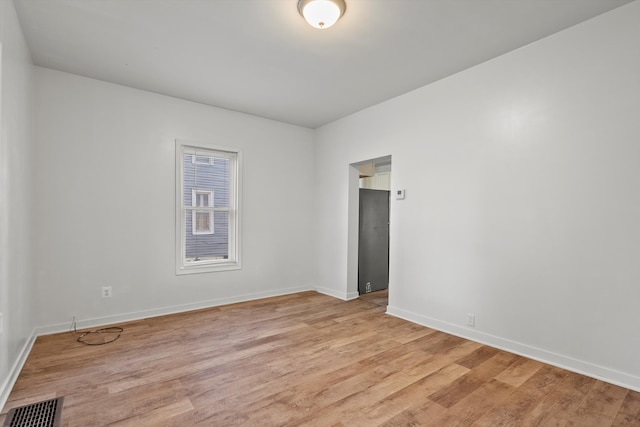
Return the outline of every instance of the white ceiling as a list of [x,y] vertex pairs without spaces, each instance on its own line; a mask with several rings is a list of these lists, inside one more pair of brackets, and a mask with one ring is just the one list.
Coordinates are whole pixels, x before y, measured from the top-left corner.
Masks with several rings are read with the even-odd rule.
[[35,64],[80,75],[307,127],[314,128],[483,62],[627,3],[632,0],[347,0],[347,12],[334,27],[321,31],[308,26],[297,11],[297,0],[13,0]]

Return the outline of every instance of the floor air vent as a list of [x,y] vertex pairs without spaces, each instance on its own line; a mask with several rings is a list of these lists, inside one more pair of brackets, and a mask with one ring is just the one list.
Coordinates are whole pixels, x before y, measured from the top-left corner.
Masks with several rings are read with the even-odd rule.
[[58,398],[49,400],[11,409],[8,414],[3,427],[60,427],[61,412],[64,398],[60,397]]

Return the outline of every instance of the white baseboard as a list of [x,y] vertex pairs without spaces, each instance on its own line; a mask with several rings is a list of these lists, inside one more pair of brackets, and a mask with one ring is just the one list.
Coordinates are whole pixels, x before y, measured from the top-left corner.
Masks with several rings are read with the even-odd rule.
[[[301,292],[315,290],[310,286],[295,287],[247,294],[230,297],[208,300],[191,303],[146,310],[96,318],[84,319],[77,319],[77,328],[81,329],[97,327],[161,316],[208,308],[224,305],[261,299],[271,297],[286,295]],[[70,331],[71,325],[71,321],[65,323],[43,326],[36,328],[36,335],[38,336]]]
[[359,298],[360,295],[359,292],[349,292],[351,293],[347,293],[346,298],[347,301]]
[[387,306],[387,314],[434,329],[519,355],[570,371],[587,376],[629,389],[640,392],[640,377],[625,373],[612,369],[524,344],[447,322],[432,318],[395,307]]
[[10,369],[8,377],[4,380],[0,386],[0,411],[4,408],[13,387],[28,357],[36,339],[36,331],[34,330],[23,346],[17,358]]
[[332,289],[320,287],[316,287],[315,290],[319,293],[343,300],[347,301],[355,299],[359,297],[359,292],[342,292]]

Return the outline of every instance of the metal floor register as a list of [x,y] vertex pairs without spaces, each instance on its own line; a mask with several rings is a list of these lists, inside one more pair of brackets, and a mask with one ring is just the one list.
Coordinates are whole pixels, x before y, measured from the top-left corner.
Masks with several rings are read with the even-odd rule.
[[61,415],[64,397],[57,398],[11,409],[8,414],[3,427],[60,427]]

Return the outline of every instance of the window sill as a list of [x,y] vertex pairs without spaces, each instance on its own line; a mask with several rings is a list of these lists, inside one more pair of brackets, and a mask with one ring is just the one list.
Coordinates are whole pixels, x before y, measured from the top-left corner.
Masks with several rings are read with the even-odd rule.
[[213,264],[209,263],[197,264],[186,266],[180,266],[176,268],[176,275],[182,275],[214,272],[225,271],[238,270],[242,268],[238,262],[227,262],[225,263],[217,263]]

